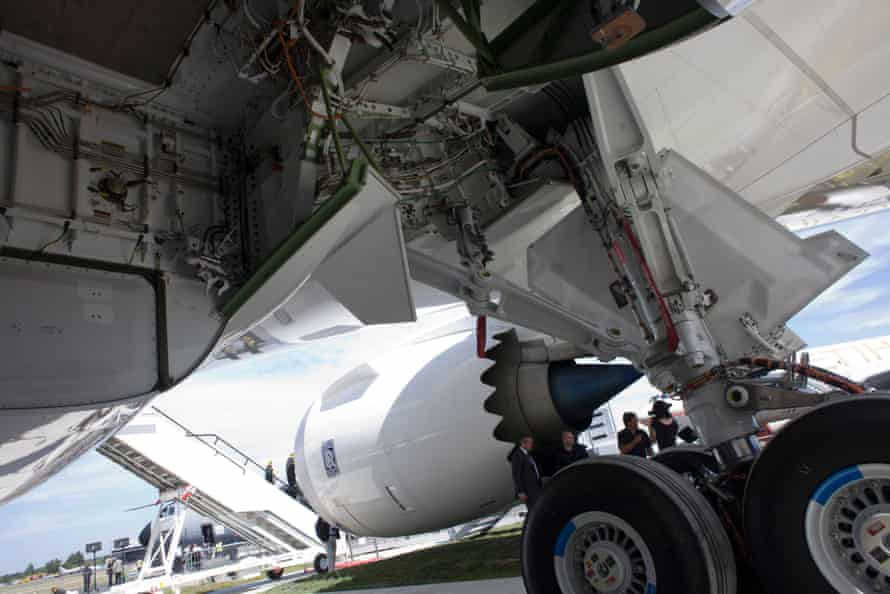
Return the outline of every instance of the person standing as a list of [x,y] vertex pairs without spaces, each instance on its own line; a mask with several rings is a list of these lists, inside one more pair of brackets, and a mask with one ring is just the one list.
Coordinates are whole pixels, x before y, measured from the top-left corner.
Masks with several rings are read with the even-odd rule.
[[275,480],[275,475],[272,461],[270,460],[267,464],[265,468],[265,480],[271,484],[274,484]]
[[618,433],[618,446],[621,453],[627,455],[631,455],[646,458],[651,452],[651,441],[649,436],[639,428],[639,421],[637,415],[632,412],[625,412],[623,416],[623,421],[626,428]]
[[105,559],[105,570],[107,578],[107,584],[109,589],[113,584],[113,560],[110,556]]
[[534,447],[534,439],[530,436],[523,436],[507,457],[511,464],[513,481],[516,495],[520,502],[526,504],[530,510],[542,492],[542,483],[538,467],[531,453]]
[[649,426],[650,439],[657,443],[660,452],[675,445],[679,428],[677,421],[674,419],[670,412],[671,403],[663,400],[656,400],[649,414],[651,418]]
[[119,585],[123,583],[123,561],[119,558],[115,558],[112,565],[113,569],[114,577],[114,581],[115,585]]
[[89,594],[91,590],[91,581],[93,573],[92,568],[87,564],[85,562],[82,568],[83,584],[83,590],[84,594]]
[[288,495],[300,502],[305,504],[304,494],[297,483],[295,468],[295,453],[291,453],[288,457],[286,465],[287,491]]
[[588,452],[586,448],[577,443],[577,437],[574,431],[568,430],[564,430],[561,434],[561,440],[562,444],[555,454],[555,471],[557,472],[563,468],[577,461],[585,459],[589,456]]
[[288,456],[286,464],[286,476],[288,484],[292,489],[296,487],[295,460],[295,455],[292,451]]

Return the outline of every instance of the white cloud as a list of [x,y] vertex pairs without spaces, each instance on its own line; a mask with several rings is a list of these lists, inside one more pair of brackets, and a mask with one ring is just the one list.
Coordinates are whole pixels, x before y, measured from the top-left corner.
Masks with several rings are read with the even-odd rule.
[[846,333],[857,333],[862,331],[873,330],[885,327],[890,327],[890,311],[884,308],[878,310],[871,308],[852,313],[837,319],[835,323],[839,328],[844,328]]
[[890,220],[890,217],[885,211],[874,217],[863,217],[844,222],[839,230],[846,237],[858,245],[867,246],[866,249],[870,251],[876,251],[890,247],[890,233],[880,232],[883,228],[880,220],[885,218]]
[[879,299],[886,297],[890,294],[890,286],[886,289],[873,287],[851,288],[847,285],[830,289],[824,293],[813,302],[808,312],[821,311],[830,309],[833,314],[860,308],[870,304]]

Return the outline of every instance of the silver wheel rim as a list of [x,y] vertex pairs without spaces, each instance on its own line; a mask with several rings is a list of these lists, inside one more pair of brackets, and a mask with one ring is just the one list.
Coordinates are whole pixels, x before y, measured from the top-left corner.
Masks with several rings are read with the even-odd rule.
[[890,464],[864,464],[843,469],[830,476],[814,492],[808,505],[805,518],[806,540],[813,559],[827,581],[838,591],[861,594],[877,592],[890,592]]
[[575,516],[564,526],[558,538],[554,551],[554,566],[558,584],[563,594],[654,594],[656,590],[656,578],[654,562],[650,550],[637,531],[624,520],[612,514],[593,511]]

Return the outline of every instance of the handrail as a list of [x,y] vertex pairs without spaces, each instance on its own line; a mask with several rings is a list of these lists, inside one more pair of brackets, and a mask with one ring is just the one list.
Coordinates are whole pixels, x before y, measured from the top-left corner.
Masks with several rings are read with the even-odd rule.
[[[233,464],[240,467],[246,472],[247,463],[250,463],[262,472],[265,472],[265,467],[239,449],[230,442],[221,436],[215,433],[195,433],[163,411],[156,406],[152,406],[153,410],[185,432],[186,437],[193,437]],[[220,442],[243,458],[245,462],[241,463],[234,460],[216,446]],[[275,475],[272,479],[281,486],[285,488],[290,486]],[[213,445],[203,438],[210,438],[214,439]]]

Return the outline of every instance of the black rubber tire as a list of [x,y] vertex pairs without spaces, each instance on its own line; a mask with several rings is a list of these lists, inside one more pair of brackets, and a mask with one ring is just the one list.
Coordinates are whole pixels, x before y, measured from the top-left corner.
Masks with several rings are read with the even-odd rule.
[[314,569],[317,574],[322,575],[328,573],[329,569],[327,562],[327,555],[323,553],[318,553],[315,558],[313,564]]
[[568,521],[579,514],[591,511],[607,512],[619,517],[632,526],[647,544],[654,561],[658,593],[734,594],[736,590],[735,562],[729,540],[716,514],[704,498],[682,477],[661,464],[630,456],[603,456],[576,463],[558,474],[546,487],[527,518],[522,540],[521,555],[524,582],[528,594],[562,594],[557,583],[554,566],[554,548],[561,531]]
[[766,446],[749,473],[744,500],[744,516],[746,541],[753,564],[768,591],[772,593],[805,592],[809,594],[826,594],[836,592],[824,578],[809,552],[805,534],[805,513],[811,498],[820,484],[837,471],[853,465],[872,463],[890,463],[890,445],[885,437],[890,422],[890,396],[855,396],[819,407],[794,420],[782,429]]
[[676,446],[665,450],[656,455],[653,460],[665,465],[680,474],[685,474],[689,473],[698,474],[702,466],[712,472],[716,473],[720,472],[719,464],[713,454],[702,446]]
[[273,580],[277,580],[276,581],[281,579],[284,573],[284,569],[279,567],[267,570],[266,574],[269,580]]

